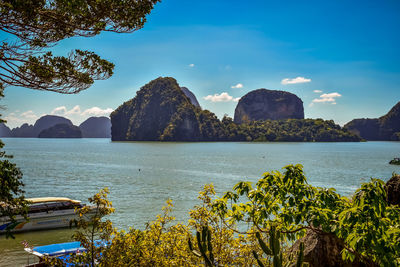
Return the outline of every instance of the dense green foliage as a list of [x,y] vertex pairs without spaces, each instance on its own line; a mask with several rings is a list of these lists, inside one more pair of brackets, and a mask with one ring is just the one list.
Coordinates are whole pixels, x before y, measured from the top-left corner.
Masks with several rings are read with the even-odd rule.
[[320,119],[293,119],[279,120],[253,121],[248,123],[237,125],[229,118],[225,117],[222,121],[224,127],[227,135],[225,140],[230,141],[284,141],[307,142],[352,142],[360,141],[360,138],[346,130],[342,128],[331,120],[327,121]]
[[[300,243],[299,250],[292,250],[291,245],[309,231],[322,235],[334,236],[342,250],[340,255],[343,265],[353,262],[362,263],[366,266],[395,266],[400,264],[400,207],[396,205],[389,205],[383,181],[375,179],[363,184],[350,198],[341,196],[332,189],[314,187],[308,184],[301,165],[290,165],[285,167],[283,173],[277,171],[265,173],[254,187],[248,182],[239,182],[231,192],[227,192],[222,198],[213,200],[215,193],[212,185],[206,185],[199,195],[201,203],[189,212],[190,218],[187,224],[176,223],[171,215],[172,203],[169,199],[162,213],[155,221],[148,223],[144,230],[130,228],[128,232],[112,229],[110,221],[102,222],[102,217],[112,212],[111,203],[105,198],[107,191],[102,191],[91,200],[102,212],[91,218],[89,223],[83,220],[76,239],[82,241],[87,250],[74,259],[77,262],[103,266],[200,266],[256,266],[306,266],[307,262],[304,253],[306,244]],[[103,240],[109,240],[109,244],[96,249],[92,246],[95,233],[100,233]],[[81,211],[81,215],[88,214],[87,210]]]
[[0,30],[4,32],[8,39],[3,40],[0,45],[0,87],[9,85],[26,87],[31,89],[46,90],[64,93],[76,93],[87,88],[96,80],[109,78],[113,73],[114,64],[107,61],[90,51],[74,50],[67,56],[54,56],[48,49],[64,39],[76,36],[89,37],[97,35],[103,31],[114,32],[132,32],[142,28],[147,16],[159,0],[121,0],[117,1],[111,0],[83,1],[55,0],[2,0],[0,4]]
[[261,232],[265,232],[274,227],[282,233],[282,240],[294,240],[305,234],[306,229],[338,237],[343,247],[342,256],[344,260],[352,261],[356,259],[370,265],[392,266],[400,263],[400,207],[388,204],[383,180],[373,179],[368,183],[363,183],[351,199],[339,195],[332,189],[317,188],[307,184],[301,165],[290,165],[285,167],[285,173],[275,172],[265,173],[263,178],[257,182],[256,187],[252,187],[251,183],[241,182],[236,185],[233,192],[226,193],[224,197],[216,201],[214,207],[229,221],[248,223]]

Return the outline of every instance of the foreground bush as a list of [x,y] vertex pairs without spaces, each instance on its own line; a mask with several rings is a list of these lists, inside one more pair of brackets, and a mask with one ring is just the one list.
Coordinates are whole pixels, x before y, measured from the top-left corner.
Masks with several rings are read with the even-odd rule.
[[[309,231],[323,235],[333,235],[342,248],[341,257],[344,263],[357,262],[369,266],[392,266],[400,264],[400,207],[387,204],[383,180],[374,179],[361,185],[351,198],[341,196],[332,189],[314,187],[308,184],[301,165],[290,165],[285,167],[283,173],[277,172],[266,173],[254,186],[248,182],[241,182],[219,199],[213,200],[215,193],[213,185],[206,185],[199,195],[200,204],[190,211],[190,219],[187,224],[176,223],[171,215],[172,203],[169,199],[162,213],[155,221],[148,223],[146,230],[130,229],[126,231],[110,230],[110,221],[102,222],[101,218],[113,211],[110,203],[107,199],[107,191],[102,191],[89,200],[98,207],[99,211],[90,224],[79,222],[76,236],[88,250],[70,261],[102,266],[270,266],[308,265],[303,260],[303,244],[300,244],[300,251],[295,250],[290,246]],[[98,237],[109,241],[108,245],[94,249],[93,242]],[[80,215],[84,216],[86,210],[82,210]]]

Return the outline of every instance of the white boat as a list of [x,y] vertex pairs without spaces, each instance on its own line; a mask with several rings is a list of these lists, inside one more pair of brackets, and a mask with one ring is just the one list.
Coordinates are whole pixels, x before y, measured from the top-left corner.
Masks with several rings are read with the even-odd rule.
[[[9,217],[5,216],[0,217],[0,234],[5,233],[7,228],[11,230],[11,232],[17,232],[39,230],[61,228],[69,227],[72,220],[80,218],[79,217],[75,210],[85,206],[81,201],[60,197],[45,197],[41,198],[27,198],[29,208],[28,211],[28,221],[21,216],[16,216],[16,222],[11,222]],[[95,207],[89,206],[93,210],[88,214],[94,213]]]

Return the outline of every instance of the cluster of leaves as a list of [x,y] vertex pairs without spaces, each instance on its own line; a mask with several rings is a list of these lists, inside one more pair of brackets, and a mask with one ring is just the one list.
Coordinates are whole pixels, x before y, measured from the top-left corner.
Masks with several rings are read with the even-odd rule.
[[83,1],[53,0],[5,0],[0,2],[0,28],[8,39],[3,40],[0,44],[0,87],[10,85],[26,87],[33,89],[53,91],[63,93],[76,93],[87,88],[96,80],[109,78],[113,73],[114,64],[107,61],[90,51],[74,50],[67,56],[55,56],[48,49],[64,39],[75,36],[88,37],[97,35],[103,31],[123,33],[130,33],[142,28],[147,16],[159,0],[121,0],[117,1],[111,0]]
[[[78,228],[76,236],[85,249],[75,256],[70,257],[68,261],[75,264],[86,264],[90,266],[199,266],[204,263],[204,259],[192,250],[201,250],[196,243],[189,247],[189,242],[196,239],[195,231],[205,228],[210,229],[209,240],[213,247],[213,266],[254,266],[256,261],[252,254],[253,249],[262,254],[255,240],[254,235],[247,235],[238,234],[232,229],[224,225],[218,214],[213,211],[212,200],[215,193],[212,185],[206,185],[199,196],[202,205],[195,206],[190,213],[191,218],[187,224],[177,223],[171,214],[173,205],[171,200],[166,201],[166,206],[162,208],[163,214],[157,216],[156,220],[149,222],[143,230],[131,228],[127,231],[115,229],[110,233],[110,224],[100,224],[101,214],[90,217],[88,222],[78,224]],[[112,211],[104,191],[99,194],[104,197],[102,201],[105,205],[97,207],[103,210]],[[98,237],[108,241],[107,246],[94,246]],[[89,206],[84,210],[80,210],[81,220],[88,220],[88,214]],[[61,262],[53,259],[47,259],[49,263],[61,265]],[[110,213],[104,211],[103,215]],[[93,204],[97,203],[91,199]]]
[[248,223],[261,232],[266,232],[274,226],[283,234],[281,239],[293,241],[303,236],[307,229],[322,234],[335,236],[343,249],[342,254],[343,260],[350,261],[358,260],[367,264],[387,266],[400,263],[400,207],[388,204],[383,180],[373,179],[368,183],[363,183],[351,199],[339,195],[332,189],[313,187],[307,183],[301,165],[290,165],[285,167],[285,173],[275,172],[265,173],[263,178],[259,180],[254,188],[247,182],[240,182],[234,187],[234,191],[226,193],[223,198],[215,201],[214,206],[222,216],[229,221]]

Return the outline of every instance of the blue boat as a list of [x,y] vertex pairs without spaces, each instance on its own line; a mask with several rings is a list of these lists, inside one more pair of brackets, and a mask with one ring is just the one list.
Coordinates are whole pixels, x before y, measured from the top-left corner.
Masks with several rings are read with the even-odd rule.
[[[80,242],[74,241],[76,242],[70,242],[54,244],[34,247],[32,248],[25,248],[25,250],[32,255],[36,256],[36,259],[31,264],[28,257],[28,265],[25,267],[42,267],[49,266],[45,262],[45,258],[57,258],[63,261],[64,266],[76,266],[67,262],[71,255],[72,255],[86,251],[85,247],[82,247]],[[103,246],[107,246],[107,242],[100,240],[95,240],[95,247]]]

